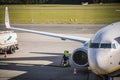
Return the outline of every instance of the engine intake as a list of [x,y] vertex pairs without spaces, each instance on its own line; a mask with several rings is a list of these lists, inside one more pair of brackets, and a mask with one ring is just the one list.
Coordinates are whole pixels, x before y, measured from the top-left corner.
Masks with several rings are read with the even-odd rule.
[[73,62],[79,66],[86,66],[84,67],[88,66],[88,60],[87,51],[85,50],[78,50],[74,52],[72,56]]

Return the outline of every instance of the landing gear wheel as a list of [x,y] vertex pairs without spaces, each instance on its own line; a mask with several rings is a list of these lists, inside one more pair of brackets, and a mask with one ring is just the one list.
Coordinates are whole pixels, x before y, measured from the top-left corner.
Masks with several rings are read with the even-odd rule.
[[15,53],[15,47],[13,46],[11,46],[7,52],[8,54],[12,54]]

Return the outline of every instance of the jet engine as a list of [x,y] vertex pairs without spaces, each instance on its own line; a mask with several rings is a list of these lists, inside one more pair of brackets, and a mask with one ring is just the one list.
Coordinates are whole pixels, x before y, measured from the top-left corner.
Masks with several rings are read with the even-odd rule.
[[84,46],[76,49],[75,49],[71,56],[72,61],[72,65],[82,67],[87,67],[88,65],[88,57],[87,52],[88,54],[87,47]]

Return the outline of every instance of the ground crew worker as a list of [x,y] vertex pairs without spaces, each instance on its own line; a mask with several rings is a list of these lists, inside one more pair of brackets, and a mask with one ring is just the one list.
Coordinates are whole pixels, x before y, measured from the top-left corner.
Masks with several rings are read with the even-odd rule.
[[63,59],[63,65],[64,67],[68,67],[69,65],[69,51],[65,50],[64,52]]

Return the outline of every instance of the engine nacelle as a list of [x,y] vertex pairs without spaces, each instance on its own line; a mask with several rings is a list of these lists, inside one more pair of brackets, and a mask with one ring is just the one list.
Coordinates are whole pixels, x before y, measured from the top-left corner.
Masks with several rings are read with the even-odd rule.
[[86,46],[82,46],[84,47],[77,48],[76,51],[75,49],[71,56],[72,61],[71,59],[72,62],[72,65],[80,67],[87,67],[88,65],[88,54],[87,56],[88,50]]

